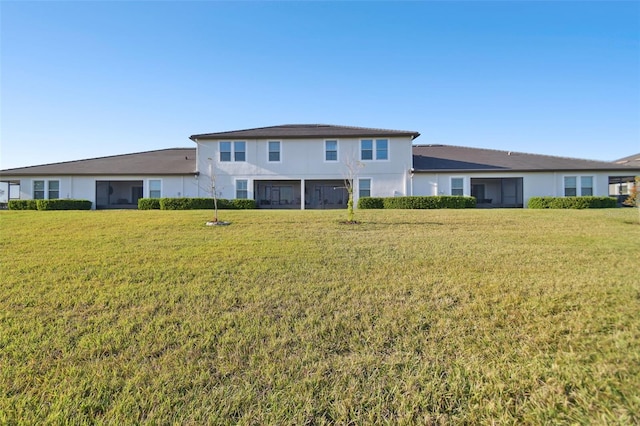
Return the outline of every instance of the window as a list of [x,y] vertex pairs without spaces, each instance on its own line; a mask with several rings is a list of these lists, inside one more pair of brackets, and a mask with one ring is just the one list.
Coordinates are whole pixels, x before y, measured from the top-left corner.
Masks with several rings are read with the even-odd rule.
[[219,146],[220,148],[220,161],[223,162],[227,162],[231,161],[231,142],[220,142]]
[[280,162],[280,142],[278,141],[269,141],[268,144],[268,161],[271,162]]
[[152,198],[161,198],[161,180],[149,180],[149,197]]
[[[388,139],[375,139],[375,160],[388,160]],[[374,140],[370,139],[362,139],[361,142],[361,160],[374,160]]]
[[246,143],[243,141],[238,141],[234,142],[234,161],[239,162],[244,162],[246,158]]
[[59,181],[57,180],[50,180],[52,181],[48,181],[48,199],[58,199],[59,197]]
[[451,181],[451,195],[456,196],[462,196],[464,193],[464,179],[462,178],[452,178]]
[[33,182],[33,199],[44,199],[45,197],[45,181],[43,180],[36,180],[34,181]]
[[359,179],[359,197],[370,197],[371,195],[371,179]]
[[592,196],[593,194],[593,177],[591,176],[582,176],[580,180],[581,182],[581,196]]
[[248,197],[248,181],[246,180],[236,180],[236,198],[239,199],[247,199]]
[[220,162],[242,162],[246,161],[246,141],[222,141],[219,142]]
[[337,147],[338,143],[337,140],[326,140],[325,143],[325,161],[337,161],[338,159],[338,154]]
[[577,196],[577,183],[576,185],[577,180],[575,176],[565,176],[564,179],[564,196]]
[[369,139],[365,140],[361,140],[361,160],[372,160],[373,158],[373,141]]
[[377,139],[376,142],[376,160],[387,160],[388,158],[388,140],[386,139]]

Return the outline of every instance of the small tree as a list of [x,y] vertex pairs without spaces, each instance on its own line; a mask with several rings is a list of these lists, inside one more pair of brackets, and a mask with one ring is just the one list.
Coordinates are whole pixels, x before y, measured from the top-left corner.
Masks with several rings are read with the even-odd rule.
[[634,206],[638,207],[639,219],[640,223],[640,193],[639,195],[640,189],[640,176],[636,176],[634,185],[631,189],[628,197],[624,202],[625,205]]
[[216,175],[213,166],[213,158],[208,158],[209,162],[208,169],[209,174],[210,182],[209,188],[207,188],[207,192],[211,191],[211,195],[214,201],[214,216],[213,220],[207,223],[207,225],[228,225],[230,222],[219,221],[218,216],[218,201],[217,199],[218,195],[216,185]]
[[354,198],[353,194],[354,188],[354,182],[358,175],[360,168],[364,167],[364,164],[357,160],[356,161],[353,157],[345,161],[346,173],[344,180],[345,188],[348,192],[347,213],[347,223],[355,223],[354,202]]

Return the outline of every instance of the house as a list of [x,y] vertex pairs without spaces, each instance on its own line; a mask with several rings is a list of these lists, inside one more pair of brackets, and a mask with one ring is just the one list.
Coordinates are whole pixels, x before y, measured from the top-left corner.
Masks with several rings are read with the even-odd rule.
[[346,207],[348,196],[344,181],[350,174],[349,168],[358,168],[358,175],[354,182],[354,196],[387,196],[408,195],[410,178],[412,141],[419,136],[419,132],[356,127],[313,124],[309,125],[285,125],[219,133],[197,134],[190,137],[197,145],[197,167],[201,180],[211,180],[211,174],[215,175],[215,186],[221,198],[248,198],[256,200],[260,208],[294,209],[318,209]]
[[478,207],[526,207],[529,198],[537,196],[609,196],[609,183],[620,179],[633,180],[633,176],[640,174],[640,166],[630,166],[618,163],[486,149],[441,145],[416,145],[413,149],[413,164],[414,168],[413,187],[415,195],[471,195],[477,198]]
[[[635,185],[635,180],[634,176],[629,175],[627,176],[623,176],[610,179],[609,194],[613,196],[616,196],[621,203],[627,199]],[[640,168],[640,153],[633,155],[616,160],[614,163],[637,168]]]
[[273,126],[215,133],[195,134],[189,137],[196,144],[196,148],[176,148],[5,170],[0,171],[0,184],[6,185],[10,199],[71,198],[92,200],[95,209],[135,208],[140,197],[211,197],[214,189],[219,198],[243,198],[256,200],[258,207],[266,209],[329,209],[346,207],[348,196],[344,180],[353,177],[355,199],[367,196],[387,197],[411,195],[474,195],[480,207],[525,207],[532,196],[608,196],[611,185],[631,180],[640,173],[640,165],[631,161],[609,162],[444,145],[413,145],[420,133],[413,131],[315,124]]
[[47,199],[62,198],[85,199],[93,202],[93,207],[99,209],[118,209],[137,208],[138,198],[163,196],[172,197],[197,196],[197,176],[195,176],[196,152],[195,148],[174,148],[160,150],[27,167],[4,170],[0,171],[0,180],[10,189],[8,199]]

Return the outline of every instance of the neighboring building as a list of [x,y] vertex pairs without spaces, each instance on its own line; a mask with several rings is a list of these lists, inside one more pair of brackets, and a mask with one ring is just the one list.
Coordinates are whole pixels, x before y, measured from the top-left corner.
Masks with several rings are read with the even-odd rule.
[[[635,176],[628,175],[613,178],[610,180],[609,193],[612,196],[616,196],[621,203],[627,199],[635,185]],[[633,155],[616,160],[614,163],[640,169],[640,153]]]
[[618,163],[442,145],[412,145],[419,132],[356,127],[312,124],[308,125],[286,125],[225,132],[192,135],[196,148],[169,149],[6,170],[0,171],[0,183],[11,189],[8,198],[70,198],[91,200],[96,208],[136,208],[139,197],[211,197],[213,186],[220,198],[246,198],[256,200],[259,208],[294,209],[345,208],[347,201],[345,178],[350,176],[349,167],[358,169],[354,184],[354,198],[369,196],[385,197],[411,195],[471,195],[477,197],[479,207],[525,207],[532,196],[608,196],[612,185],[632,181],[634,175],[640,175],[640,166],[630,157]]
[[[137,208],[138,199],[144,197],[168,197],[197,196],[198,192],[195,170],[196,149],[192,148],[175,148],[161,150],[34,166],[0,171],[0,180],[11,187],[11,199],[44,199],[63,198],[84,199],[92,201],[94,208],[103,209],[114,208],[118,209]],[[19,196],[14,196],[17,191]]]
[[494,150],[442,145],[416,145],[413,150],[414,166],[413,188],[416,195],[471,195],[477,198],[478,207],[525,207],[530,197],[537,196],[609,196],[609,182],[620,178],[640,174],[640,167],[634,167],[608,162]]

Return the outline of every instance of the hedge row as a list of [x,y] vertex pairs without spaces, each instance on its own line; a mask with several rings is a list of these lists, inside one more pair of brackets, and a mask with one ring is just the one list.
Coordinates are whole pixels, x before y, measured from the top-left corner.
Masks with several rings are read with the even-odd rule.
[[92,202],[88,200],[62,199],[41,199],[37,200],[10,200],[7,207],[11,210],[42,210],[40,211],[49,210],[90,210],[92,206]]
[[[155,209],[168,210],[181,210],[204,209],[214,209],[214,200],[211,198],[161,198],[157,199],[145,198],[138,199],[138,209],[143,210]],[[255,200],[243,199],[218,199],[217,202],[218,209],[255,209],[257,206]]]
[[401,197],[366,197],[358,199],[358,208],[363,209],[451,209],[476,208],[476,198],[465,196],[403,196]]
[[528,202],[528,208],[533,209],[576,209],[599,208],[613,208],[617,207],[617,202],[616,198],[610,197],[605,197],[585,196],[579,197],[531,197]]

